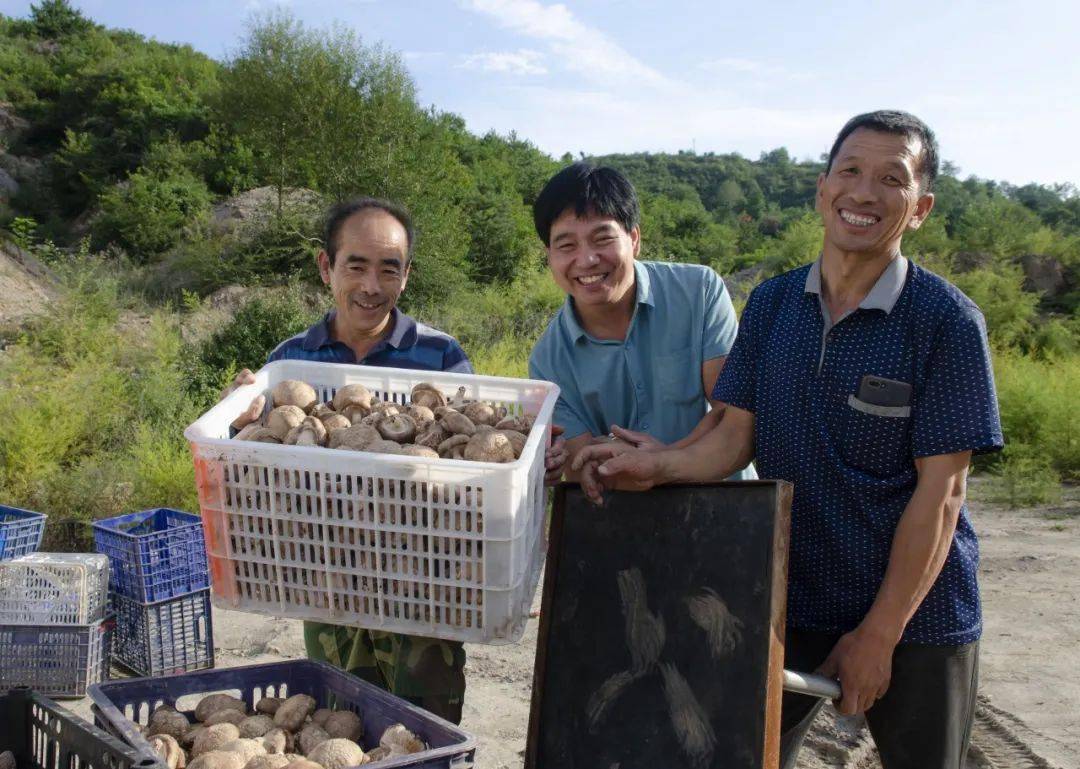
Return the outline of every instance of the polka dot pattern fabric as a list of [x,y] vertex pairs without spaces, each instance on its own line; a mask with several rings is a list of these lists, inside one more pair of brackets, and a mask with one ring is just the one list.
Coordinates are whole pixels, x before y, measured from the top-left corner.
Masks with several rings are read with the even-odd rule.
[[[713,397],[756,414],[756,462],[761,478],[783,479],[794,483],[789,564],[788,623],[794,629],[846,632],[855,628],[869,609],[884,578],[895,528],[917,484],[915,458],[971,450],[976,453],[1000,449],[1003,444],[984,320],[978,308],[953,285],[912,263],[900,296],[891,311],[859,308],[839,321],[823,340],[824,321],[816,294],[805,291],[808,265],[772,279],[755,288],[742,315],[738,336],[716,386]],[[965,504],[942,573],[905,629],[902,642],[958,646],[980,638],[981,613],[977,582],[978,542]],[[910,409],[875,409],[856,398],[862,377],[871,374],[912,385]]]

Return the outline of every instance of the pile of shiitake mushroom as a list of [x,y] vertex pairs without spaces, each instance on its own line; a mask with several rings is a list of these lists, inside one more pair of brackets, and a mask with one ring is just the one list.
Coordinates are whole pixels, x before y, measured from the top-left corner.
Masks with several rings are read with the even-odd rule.
[[361,718],[354,712],[317,709],[315,699],[300,693],[287,698],[265,697],[256,704],[254,713],[249,713],[245,702],[227,694],[211,694],[201,700],[194,710],[195,723],[166,703],[154,710],[143,733],[169,769],[338,769],[345,769],[426,750],[424,742],[401,724],[393,724],[382,733],[377,747],[365,751],[360,745],[365,730]]
[[285,380],[274,387],[271,394],[273,408],[261,419],[242,428],[234,438],[242,440],[425,457],[501,463],[510,462],[520,457],[535,417],[531,415],[508,416],[505,408],[466,398],[464,386],[450,399],[432,384],[422,383],[413,387],[408,406],[379,400],[364,385],[352,384],[338,389],[330,402],[321,403],[313,386],[297,380]]

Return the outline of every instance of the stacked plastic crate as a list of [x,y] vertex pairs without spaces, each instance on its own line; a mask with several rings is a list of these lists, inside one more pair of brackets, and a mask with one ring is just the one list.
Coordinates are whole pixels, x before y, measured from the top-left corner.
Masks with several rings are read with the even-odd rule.
[[108,557],[110,564],[110,598],[116,621],[112,660],[143,676],[169,675],[213,667],[214,661],[208,568],[202,526],[198,516],[166,508],[157,508],[99,521],[94,524],[95,549]]
[[108,671],[110,624],[106,618],[108,578],[108,560],[102,555],[32,552],[41,544],[45,515],[0,506],[0,692],[16,686],[29,686],[40,693],[56,697],[84,696],[87,686],[105,679]]

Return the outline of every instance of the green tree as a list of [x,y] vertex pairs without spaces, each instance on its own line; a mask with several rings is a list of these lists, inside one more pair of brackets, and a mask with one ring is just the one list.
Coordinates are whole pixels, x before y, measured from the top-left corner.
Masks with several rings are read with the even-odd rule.
[[39,5],[31,4],[31,23],[35,33],[44,38],[58,39],[90,30],[96,26],[65,0],[44,0]]

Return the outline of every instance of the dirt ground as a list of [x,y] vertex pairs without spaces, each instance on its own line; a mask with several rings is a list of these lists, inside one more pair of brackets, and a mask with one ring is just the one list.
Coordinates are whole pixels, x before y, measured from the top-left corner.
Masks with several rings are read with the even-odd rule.
[[[973,483],[973,516],[982,543],[981,586],[984,602],[985,628],[981,651],[981,699],[967,769],[1080,769],[1080,589],[1080,489],[1067,489],[1063,504],[1051,508],[1016,510],[978,502],[980,481]],[[468,646],[467,690],[463,727],[479,738],[476,769],[516,769],[522,766],[538,623],[531,619],[521,643],[508,646]],[[299,622],[215,610],[214,623],[219,668],[304,656]],[[849,723],[836,723],[828,711],[820,717],[799,761],[801,769],[873,769],[879,765],[866,732]],[[86,700],[69,705],[86,716],[89,706]]]

